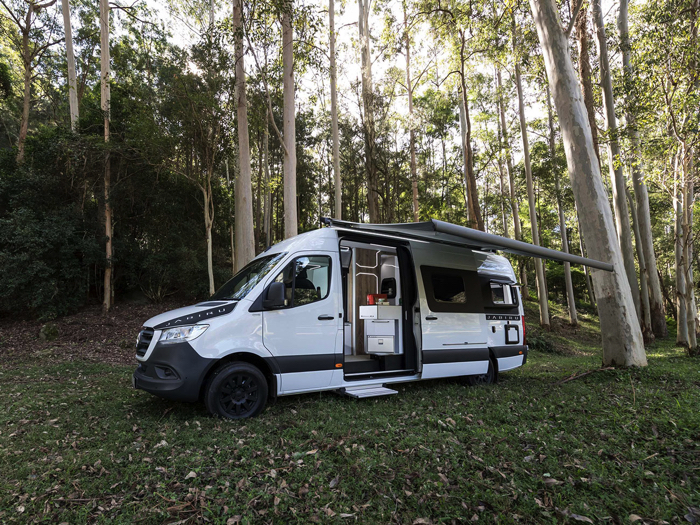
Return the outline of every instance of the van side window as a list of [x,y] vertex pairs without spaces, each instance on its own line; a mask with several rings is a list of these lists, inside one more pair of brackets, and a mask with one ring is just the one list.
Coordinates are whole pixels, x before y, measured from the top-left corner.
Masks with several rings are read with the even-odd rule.
[[484,306],[478,273],[474,271],[450,268],[427,266],[420,266],[426,293],[426,300],[431,311],[435,312],[468,313],[482,313]]
[[464,282],[462,276],[453,274],[432,274],[431,278],[435,300],[438,302],[449,303],[466,303],[466,296],[464,286]]
[[331,259],[327,256],[304,256],[293,259],[275,278],[275,282],[281,282],[285,284],[285,296],[287,307],[303,306],[326,298],[329,292],[330,282]]

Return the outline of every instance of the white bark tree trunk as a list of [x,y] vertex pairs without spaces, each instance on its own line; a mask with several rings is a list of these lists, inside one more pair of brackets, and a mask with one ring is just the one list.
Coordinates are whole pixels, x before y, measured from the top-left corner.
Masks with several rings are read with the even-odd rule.
[[[110,65],[109,32],[109,14],[110,10],[108,0],[100,0],[100,24],[101,46],[101,108],[104,118],[104,140],[107,144],[110,139],[110,78],[111,74]],[[104,279],[103,312],[108,312],[112,305],[112,238],[113,234],[112,227],[112,212],[110,200],[111,171],[109,147],[106,145],[104,157],[104,194],[105,204],[104,211],[106,244],[105,249],[106,264],[105,268]]]
[[[637,211],[639,235],[636,239],[641,245],[646,265],[646,273],[640,272],[640,280],[645,275],[648,285],[651,325],[654,335],[659,338],[665,338],[667,334],[667,329],[662,292],[658,274],[652,235],[649,202],[647,187],[641,172],[641,153],[639,133],[634,112],[630,109],[628,103],[628,110],[625,116],[633,155],[632,168],[632,175]],[[629,40],[628,17],[628,0],[621,0],[619,9],[618,24],[621,46],[623,53],[623,71],[626,85],[630,88],[634,80],[635,72],[631,62],[631,49]]]
[[[515,240],[522,240],[521,225],[519,214],[519,204],[516,195],[514,176],[508,130],[506,123],[505,110],[505,106],[503,98],[501,70],[497,67],[497,78],[498,100],[501,126],[505,150],[506,164],[509,186],[511,211],[513,220]],[[521,258],[519,262],[522,295],[527,298],[529,294],[527,275],[525,264]]]
[[626,183],[622,168],[618,139],[618,133],[612,84],[612,76],[608,56],[607,43],[603,16],[599,0],[592,0],[592,16],[596,31],[603,99],[605,112],[605,118],[608,135],[608,157],[609,171],[612,182],[613,200],[616,222],[618,239],[621,247],[625,271],[629,281],[636,312],[642,324],[639,288],[637,279],[632,242],[628,208],[625,195]]
[[684,229],[685,223],[685,214],[683,208],[683,194],[684,190],[680,172],[683,168],[678,165],[683,163],[685,148],[679,155],[681,160],[676,159],[674,183],[674,196],[675,224],[674,233],[675,241],[674,245],[676,286],[677,330],[676,343],[685,347],[689,348],[687,305],[686,266],[684,258],[685,253],[684,244],[686,233]]
[[[539,233],[533,181],[531,168],[527,130],[524,108],[524,102],[519,63],[518,64],[519,57],[517,51],[515,22],[513,22],[513,42],[515,61],[514,67],[518,100],[519,116],[523,149],[529,207],[533,244],[540,246]],[[548,301],[543,264],[543,260],[535,257],[534,261],[536,273],[536,280],[539,305],[540,325],[550,330],[550,323]]]
[[629,191],[626,191],[626,198],[627,198],[632,219],[632,226],[635,239],[635,244],[640,272],[640,282],[641,314],[643,319],[642,328],[645,343],[650,343],[654,341],[654,335],[651,329],[652,324],[651,322],[649,293],[645,273],[647,270],[645,257],[641,246],[639,226],[639,215],[634,201]]
[[269,165],[269,126],[267,118],[264,125],[263,144],[264,192],[264,223],[265,245],[268,248],[271,244],[271,226],[272,212],[271,187]]
[[367,194],[369,223],[380,223],[379,210],[379,201],[376,159],[376,136],[374,112],[374,101],[371,64],[371,57],[369,35],[369,0],[358,0],[359,16],[358,24],[361,52],[361,67],[362,95],[364,115],[365,141],[365,161],[367,177]]
[[330,79],[331,101],[331,122],[332,144],[332,152],[334,179],[335,199],[334,217],[337,219],[342,219],[342,185],[340,171],[339,137],[338,122],[337,85],[337,73],[335,44],[336,40],[335,27],[335,17],[334,0],[329,0],[329,19],[330,41]]
[[294,71],[293,38],[292,15],[293,1],[285,2],[282,18],[283,54],[283,134],[285,146],[285,152],[283,168],[284,176],[284,214],[285,238],[295,237],[298,233],[297,214],[296,165],[295,118],[295,94]]
[[250,151],[248,125],[246,83],[244,61],[242,10],[242,0],[233,0],[233,28],[235,36],[236,85],[235,91],[236,95],[238,146],[238,173],[235,179],[235,215],[236,223],[235,232],[236,272],[242,268],[255,257],[255,250],[253,216]]
[[[555,184],[555,188],[559,220],[562,249],[563,253],[569,253],[568,239],[565,215],[562,202],[559,176],[559,172],[554,174]],[[566,262],[564,264],[565,286],[570,323],[573,327],[578,325],[574,292],[571,273],[570,263]],[[549,141],[550,156],[552,161],[552,166],[554,166],[556,154],[555,141],[555,134],[551,101],[551,95],[549,85],[547,85],[547,98],[548,120],[550,134]]]
[[459,102],[460,116],[460,135],[464,162],[463,171],[463,176],[465,192],[465,204],[467,216],[467,223],[473,228],[473,222],[469,183],[468,167],[469,157],[467,149],[468,145],[467,144],[466,119],[464,103],[462,95],[460,94]]
[[69,104],[70,114],[71,129],[75,130],[79,116],[79,110],[77,92],[77,79],[74,52],[73,47],[69,0],[62,0],[62,8],[64,23],[64,30],[65,34],[68,75]]
[[567,36],[562,29],[555,0],[529,0],[543,54],[549,81],[558,115],[566,153],[572,187],[580,217],[589,257],[612,263],[614,267],[614,272],[593,271],[594,284],[599,309],[603,347],[603,361],[604,365],[627,366],[646,366],[647,362],[640,326],[637,318],[629,284],[625,273],[623,260],[593,143],[588,117],[571,59]]
[[413,115],[413,88],[411,76],[411,46],[406,3],[404,1],[403,5],[406,54],[406,83],[408,100],[409,122],[409,138],[410,160],[410,165],[412,192],[413,218],[414,222],[419,222],[418,182],[415,144],[415,133]]

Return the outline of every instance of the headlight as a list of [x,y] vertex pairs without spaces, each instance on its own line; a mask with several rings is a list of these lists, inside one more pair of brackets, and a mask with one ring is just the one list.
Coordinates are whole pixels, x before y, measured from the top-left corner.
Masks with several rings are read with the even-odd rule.
[[209,325],[192,325],[188,326],[182,326],[163,330],[159,339],[159,342],[164,343],[176,343],[184,341],[192,341],[204,333],[208,329]]

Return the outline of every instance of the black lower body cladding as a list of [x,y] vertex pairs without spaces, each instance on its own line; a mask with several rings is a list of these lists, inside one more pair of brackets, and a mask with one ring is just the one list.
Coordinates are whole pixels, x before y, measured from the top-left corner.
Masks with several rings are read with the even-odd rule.
[[201,357],[188,342],[170,344],[157,344],[147,361],[141,362],[133,375],[133,381],[134,387],[164,398],[172,400],[193,402],[198,400],[202,385],[208,371],[215,364],[216,360]]
[[492,353],[493,353],[494,357],[498,359],[501,358],[514,357],[514,356],[523,355],[523,366],[527,359],[528,347],[525,345],[510,345],[508,346],[489,347]]

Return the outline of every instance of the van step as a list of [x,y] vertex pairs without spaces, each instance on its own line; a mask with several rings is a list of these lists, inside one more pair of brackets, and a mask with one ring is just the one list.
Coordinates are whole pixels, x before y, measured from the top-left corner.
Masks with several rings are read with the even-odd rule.
[[343,392],[346,395],[351,397],[360,399],[365,398],[382,396],[396,394],[399,392],[385,387],[369,386],[371,387],[357,387],[345,388]]

